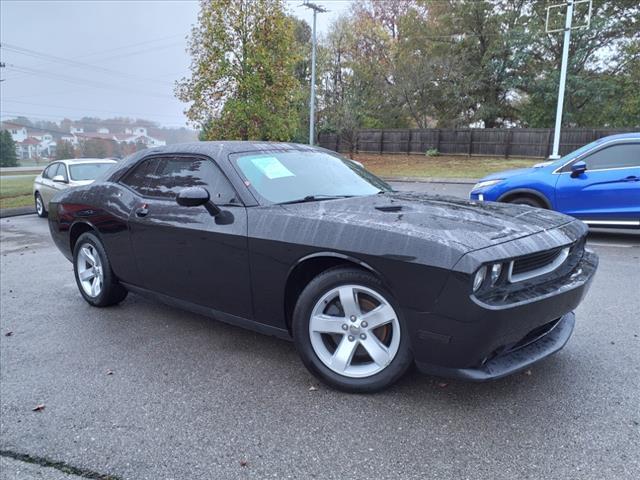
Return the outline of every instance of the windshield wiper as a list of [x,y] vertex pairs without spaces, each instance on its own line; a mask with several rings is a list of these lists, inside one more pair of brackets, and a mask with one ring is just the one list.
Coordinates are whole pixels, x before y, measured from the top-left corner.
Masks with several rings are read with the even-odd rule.
[[331,199],[350,198],[355,195],[325,195],[319,194],[317,195],[309,195],[302,198],[278,203],[280,205],[300,203],[304,203],[325,200]]

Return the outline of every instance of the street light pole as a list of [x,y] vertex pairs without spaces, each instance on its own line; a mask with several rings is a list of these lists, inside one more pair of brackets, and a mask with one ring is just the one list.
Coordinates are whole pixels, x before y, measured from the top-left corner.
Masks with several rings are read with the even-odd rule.
[[559,151],[560,138],[563,110],[566,80],[568,57],[570,41],[574,5],[572,0],[567,0],[567,10],[565,23],[562,58],[559,86],[557,105],[554,134],[553,151],[549,159],[560,159]]
[[310,123],[309,130],[309,144],[313,146],[315,137],[314,131],[315,115],[315,94],[316,72],[316,20],[318,12],[323,13],[327,11],[327,10],[313,3],[305,1],[304,6],[313,10],[312,44],[311,75],[310,106],[310,115],[309,119]]

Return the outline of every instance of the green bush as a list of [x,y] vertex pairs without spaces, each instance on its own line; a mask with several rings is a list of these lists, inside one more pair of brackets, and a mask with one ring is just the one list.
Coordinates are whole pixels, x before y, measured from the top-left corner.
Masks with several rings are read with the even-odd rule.
[[439,156],[439,153],[437,149],[433,148],[426,150],[425,156],[434,157]]

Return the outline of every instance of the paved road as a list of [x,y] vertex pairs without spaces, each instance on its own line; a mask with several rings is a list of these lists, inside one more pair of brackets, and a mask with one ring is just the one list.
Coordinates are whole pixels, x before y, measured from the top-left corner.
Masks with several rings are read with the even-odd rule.
[[[77,293],[70,263],[50,244],[46,222],[32,216],[1,219],[0,352],[0,446],[3,458],[1,479],[62,478],[59,471],[37,467],[8,457],[26,454],[46,465],[58,461],[79,473],[110,474],[123,479],[306,478],[336,479],[353,478],[543,478],[632,479],[640,476],[640,267],[640,238],[636,235],[593,235],[589,241],[602,260],[591,292],[577,311],[578,324],[574,336],[563,351],[526,372],[489,384],[471,384],[410,373],[394,389],[375,395],[347,395],[318,384],[298,360],[292,344],[230,326],[132,296],[117,308],[91,309]],[[46,405],[42,412],[31,411],[38,404]]]

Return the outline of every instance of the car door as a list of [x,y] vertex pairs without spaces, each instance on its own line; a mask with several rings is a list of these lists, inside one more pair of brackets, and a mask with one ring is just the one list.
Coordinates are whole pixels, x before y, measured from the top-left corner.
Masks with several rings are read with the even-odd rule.
[[48,167],[43,173],[42,180],[41,196],[46,207],[48,210],[48,205],[51,199],[61,188],[59,182],[54,182],[52,179],[58,175],[66,174],[64,165],[58,162],[56,162]]
[[[139,190],[139,201],[130,214],[129,227],[135,259],[144,288],[175,298],[245,318],[252,318],[246,210],[229,181],[211,159],[192,156],[167,156],[146,159],[138,167],[142,173],[134,171],[131,175],[146,176],[146,182]],[[222,209],[223,214],[213,217],[204,206],[186,207],[176,204],[176,195],[182,188],[201,186],[209,191],[212,201]]]
[[[560,169],[556,186],[556,202],[558,210],[586,221],[613,223],[617,221],[627,222],[640,220],[640,142],[625,141],[604,146],[577,158]],[[585,161],[587,168],[581,175],[572,175],[571,166],[578,161]]]

